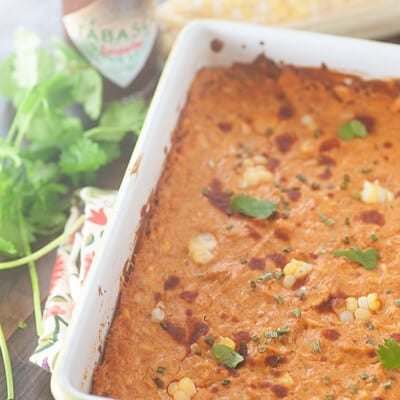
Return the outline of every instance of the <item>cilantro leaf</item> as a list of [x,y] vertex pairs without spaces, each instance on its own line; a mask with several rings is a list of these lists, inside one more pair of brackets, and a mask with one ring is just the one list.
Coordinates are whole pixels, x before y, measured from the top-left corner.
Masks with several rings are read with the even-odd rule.
[[0,237],[0,252],[10,256],[15,256],[19,253],[18,252],[13,242],[2,237]]
[[360,137],[365,138],[368,134],[367,130],[364,124],[358,120],[354,119],[343,124],[340,128],[338,134],[341,139],[347,141],[352,139],[355,137]]
[[384,345],[380,345],[376,351],[377,356],[383,367],[388,370],[393,369],[400,369],[400,346],[395,339],[385,339]]
[[244,361],[244,360],[243,356],[227,346],[222,344],[214,344],[212,348],[212,352],[215,357],[217,358],[220,363],[230,368],[236,368],[238,364]]
[[13,69],[15,57],[14,55],[10,55],[1,62],[0,67],[0,94],[9,100],[12,100],[16,91],[19,90],[13,76]]
[[94,171],[106,163],[107,157],[105,153],[97,143],[87,138],[82,138],[61,153],[60,162],[61,171],[68,175],[72,175],[83,172]]
[[378,251],[375,249],[371,248],[364,251],[357,247],[354,247],[347,250],[336,250],[333,252],[334,256],[343,256],[364,266],[367,270],[371,270],[376,269],[377,265]]
[[256,218],[265,219],[271,216],[277,209],[278,204],[267,200],[260,200],[256,198],[247,195],[240,194],[231,197],[231,204],[232,210],[247,216]]

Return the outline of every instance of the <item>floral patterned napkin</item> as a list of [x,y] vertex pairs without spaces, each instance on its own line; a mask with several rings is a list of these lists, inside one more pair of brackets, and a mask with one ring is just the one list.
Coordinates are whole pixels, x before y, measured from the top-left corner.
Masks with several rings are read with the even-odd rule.
[[62,347],[75,304],[79,301],[82,286],[89,270],[108,219],[111,215],[116,193],[115,191],[107,191],[89,187],[80,190],[79,195],[83,207],[73,206],[65,228],[66,233],[82,214],[86,217],[80,230],[70,235],[68,241],[60,246],[57,250],[48,296],[45,304],[43,316],[43,334],[39,337],[38,344],[31,357],[30,361],[49,371],[53,371],[58,354]]

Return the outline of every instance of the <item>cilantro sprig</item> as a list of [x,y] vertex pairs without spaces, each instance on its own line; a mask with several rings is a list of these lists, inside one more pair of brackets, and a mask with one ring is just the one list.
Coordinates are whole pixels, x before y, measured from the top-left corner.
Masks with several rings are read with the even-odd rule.
[[256,218],[265,219],[269,217],[277,210],[278,204],[267,200],[262,200],[243,194],[231,196],[231,207],[233,211],[240,213],[247,216]]
[[222,364],[230,368],[236,368],[240,363],[244,361],[243,356],[232,349],[230,347],[223,344],[214,344],[212,348],[212,353],[218,360]]
[[356,137],[360,137],[363,138],[367,137],[368,133],[368,132],[364,124],[360,121],[356,119],[354,119],[343,124],[340,128],[338,134],[341,139],[345,141],[348,141]]
[[388,370],[393,369],[400,369],[400,346],[395,339],[385,339],[384,344],[379,345],[378,349],[376,351],[377,356],[383,367]]
[[[15,51],[0,63],[0,95],[8,99],[15,109],[15,115],[7,133],[0,135],[0,251],[0,270],[27,264],[31,280],[37,334],[42,333],[39,285],[35,262],[37,258],[54,249],[71,231],[62,235],[37,250],[37,239],[52,238],[61,231],[65,224],[73,191],[79,186],[93,183],[100,168],[120,156],[119,144],[127,132],[139,133],[146,111],[147,104],[141,99],[130,100],[123,103],[115,102],[103,107],[103,82],[100,74],[71,47],[59,40],[55,40],[51,50],[40,47],[40,38],[33,33],[21,29],[16,32],[14,45]],[[83,221],[79,221],[72,229],[77,229]],[[4,343],[1,349],[4,357]]]
[[347,250],[336,250],[333,252],[334,256],[343,256],[364,266],[368,270],[372,270],[377,268],[378,250],[371,248],[364,251],[357,247],[353,247]]

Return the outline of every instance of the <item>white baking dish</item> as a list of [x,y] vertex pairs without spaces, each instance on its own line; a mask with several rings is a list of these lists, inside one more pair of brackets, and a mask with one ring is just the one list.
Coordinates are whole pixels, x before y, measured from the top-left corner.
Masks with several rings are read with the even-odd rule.
[[[57,400],[86,399],[100,398],[89,394],[92,372],[99,358],[103,341],[111,322],[119,291],[120,278],[127,261],[130,257],[135,243],[135,234],[140,224],[141,212],[158,181],[170,142],[170,135],[175,126],[181,110],[185,103],[189,86],[197,71],[204,66],[229,65],[236,61],[249,62],[262,52],[275,60],[299,65],[318,66],[323,62],[330,68],[361,74],[365,77],[387,78],[399,75],[400,53],[398,46],[356,39],[350,39],[306,32],[214,21],[202,21],[189,24],[179,37],[167,63],[152,102],[143,130],[128,167],[119,192],[114,214],[104,238],[103,245],[94,262],[70,327],[68,338],[52,379],[52,391]],[[211,42],[216,39],[224,45],[219,52],[212,50]]]

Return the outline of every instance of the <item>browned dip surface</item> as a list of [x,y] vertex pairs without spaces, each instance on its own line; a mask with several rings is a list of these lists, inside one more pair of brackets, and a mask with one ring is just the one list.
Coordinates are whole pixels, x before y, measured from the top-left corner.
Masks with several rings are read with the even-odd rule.
[[[358,78],[334,73],[326,68],[310,69],[276,65],[261,57],[254,64],[201,70],[193,83],[179,126],[174,135],[174,144],[155,197],[148,232],[133,259],[134,267],[122,289],[116,317],[109,333],[103,359],[94,376],[93,393],[121,399],[368,399],[400,399],[400,376],[397,370],[385,371],[374,352],[386,338],[400,339],[400,280],[399,249],[400,135],[399,87],[394,83],[364,82]],[[278,210],[266,219],[255,219],[231,211],[231,195],[244,194],[278,203]],[[379,254],[376,268],[370,270],[346,257],[334,256],[333,251],[354,248],[376,250]],[[212,343],[230,344],[245,358],[234,368],[227,368],[212,354]],[[339,127],[355,118],[367,129],[367,136],[344,141],[338,135]],[[167,394],[184,377],[189,377],[195,386],[194,394]],[[291,285],[287,266],[293,258],[308,270]],[[189,251],[190,243],[198,243],[208,238],[211,250]],[[364,180],[373,185],[363,193]]]

